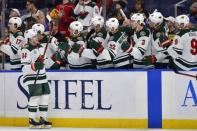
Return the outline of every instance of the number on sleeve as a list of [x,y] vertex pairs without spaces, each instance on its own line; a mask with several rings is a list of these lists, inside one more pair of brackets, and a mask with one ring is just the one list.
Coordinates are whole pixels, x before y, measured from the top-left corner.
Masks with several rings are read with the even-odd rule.
[[192,47],[191,51],[192,56],[193,55],[197,55],[197,39],[192,39],[191,44],[191,49]]

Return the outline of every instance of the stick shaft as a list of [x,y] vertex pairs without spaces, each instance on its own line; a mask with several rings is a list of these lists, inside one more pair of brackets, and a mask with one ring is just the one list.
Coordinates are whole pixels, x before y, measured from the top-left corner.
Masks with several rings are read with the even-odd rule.
[[[43,55],[45,58],[45,56],[49,43],[50,42],[53,30],[53,25],[52,23],[51,28],[48,41],[47,42]],[[36,80],[35,78],[34,85],[35,85],[37,81],[39,73],[40,73],[40,70],[38,70],[36,76]]]

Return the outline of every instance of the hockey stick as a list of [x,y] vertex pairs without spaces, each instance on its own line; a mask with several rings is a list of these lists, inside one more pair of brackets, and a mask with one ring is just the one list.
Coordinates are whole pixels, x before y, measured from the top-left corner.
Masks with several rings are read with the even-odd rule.
[[[49,38],[46,45],[44,50],[43,57],[45,56],[47,49],[49,45],[49,41],[50,42],[53,31],[53,25],[51,17],[48,15],[47,14],[47,18],[51,24],[51,29],[49,34]],[[38,78],[38,76],[40,72],[40,70],[38,70],[36,76],[36,78],[34,82],[34,86],[35,86]]]
[[197,74],[196,76],[194,75],[189,74],[180,72],[178,70],[176,67],[176,66],[172,59],[170,60],[171,62],[170,61],[171,65],[170,63],[172,69],[175,73],[176,74],[185,76],[195,78],[197,81]]
[[103,8],[102,5],[99,10],[99,15],[102,16],[102,12]]
[[120,12],[124,19],[124,20],[128,20],[128,19],[123,10],[121,9],[120,8]]
[[180,72],[178,70],[174,70],[175,73],[181,75],[194,78],[197,80],[197,74],[196,76],[194,75],[189,74]]

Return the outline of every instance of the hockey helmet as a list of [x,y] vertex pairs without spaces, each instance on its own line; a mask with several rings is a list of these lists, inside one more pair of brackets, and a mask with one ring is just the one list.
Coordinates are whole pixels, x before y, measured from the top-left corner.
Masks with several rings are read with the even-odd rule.
[[36,23],[38,24],[34,24],[32,27],[33,31],[34,30],[39,34],[43,34],[45,30],[45,28],[43,24]]
[[115,18],[111,18],[107,20],[106,25],[110,32],[112,32],[117,29],[118,29],[119,25],[119,21]]
[[189,17],[186,15],[180,15],[176,17],[175,22],[180,25],[180,24],[184,24],[184,26],[185,26],[190,23]]
[[34,30],[32,29],[28,29],[30,30],[25,31],[24,36],[26,41],[28,41],[28,39],[32,39],[31,38],[36,36],[37,34],[38,33]]
[[100,25],[100,27],[103,27],[104,23],[104,18],[103,17],[98,15],[98,16],[93,17],[91,21],[94,27],[95,26]]
[[75,21],[71,23],[69,27],[70,30],[72,34],[76,35],[83,31],[83,27],[82,23],[78,21]]
[[139,23],[140,24],[145,24],[144,21],[145,19],[143,14],[139,13],[136,13],[131,16],[131,20],[132,20]]
[[160,25],[162,23],[163,23],[164,18],[162,14],[160,12],[156,11],[154,12],[151,14],[150,14],[149,18],[150,22],[155,23],[153,24]]
[[19,27],[21,27],[22,23],[22,21],[20,17],[13,17],[9,19],[9,24],[16,25],[17,29]]

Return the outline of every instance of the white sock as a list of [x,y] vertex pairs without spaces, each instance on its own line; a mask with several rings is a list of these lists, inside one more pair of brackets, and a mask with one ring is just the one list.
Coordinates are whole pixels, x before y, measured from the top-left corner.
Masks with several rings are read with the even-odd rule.
[[40,98],[40,102],[39,106],[40,116],[44,118],[45,120],[47,117],[48,107],[50,96],[51,95],[42,95]]
[[34,96],[32,97],[31,97],[28,103],[29,119],[30,118],[35,119],[36,117],[37,110],[39,101],[40,100],[40,96]]

